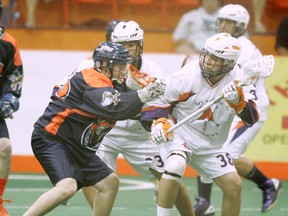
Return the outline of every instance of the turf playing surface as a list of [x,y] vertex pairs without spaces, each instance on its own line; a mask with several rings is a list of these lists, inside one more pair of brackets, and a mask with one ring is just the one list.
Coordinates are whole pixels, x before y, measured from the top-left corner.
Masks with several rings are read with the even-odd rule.
[[[121,176],[120,179],[121,184],[111,216],[151,216],[156,215],[156,209],[155,202],[153,198],[153,185],[149,180],[139,177]],[[21,216],[28,208],[39,196],[50,188],[51,188],[51,184],[45,175],[24,175],[12,174],[11,176],[4,194],[4,199],[11,199],[13,203],[3,203],[11,216]],[[258,216],[263,215],[260,211],[262,200],[262,193],[253,183],[243,179],[243,195],[241,211],[241,216]],[[81,191],[79,191],[73,198],[69,200],[70,205],[66,206],[61,205],[46,215],[53,216],[61,216],[65,215],[74,216],[80,216],[91,215],[92,212],[85,199]],[[286,188],[288,188],[288,181],[282,181],[283,187],[276,205],[271,211],[265,214],[268,216],[288,216],[288,193]],[[216,210],[216,215],[220,216],[220,210],[222,195],[221,191],[216,185],[213,188],[212,202]],[[183,180],[188,189],[194,203],[195,201],[194,197],[197,195],[197,186],[195,178],[184,178]],[[173,216],[179,215],[175,209]]]

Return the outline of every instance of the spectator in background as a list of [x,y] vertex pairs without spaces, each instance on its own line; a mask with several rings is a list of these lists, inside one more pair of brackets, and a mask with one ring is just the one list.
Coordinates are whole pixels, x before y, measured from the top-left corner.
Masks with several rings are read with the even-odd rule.
[[216,24],[218,12],[223,3],[223,0],[201,0],[201,6],[197,9],[191,11],[183,15],[178,23],[176,28],[173,34],[173,40],[176,45],[176,52],[187,53],[195,53],[199,54],[204,45],[207,38],[210,37],[216,33]]
[[25,0],[26,6],[26,19],[25,26],[28,28],[35,28],[36,26],[36,11],[38,3],[38,0]]
[[20,13],[18,9],[18,5],[17,0],[3,0],[2,3],[2,16],[1,25],[5,27],[10,26],[12,26],[11,25],[15,27],[16,26],[18,21],[20,17]]
[[252,3],[253,10],[254,16],[254,32],[257,33],[264,33],[266,32],[266,28],[264,24],[262,22],[262,18],[266,3],[266,0],[253,0]]
[[277,30],[276,39],[275,49],[278,55],[288,55],[288,16],[283,19],[282,20],[279,25]]

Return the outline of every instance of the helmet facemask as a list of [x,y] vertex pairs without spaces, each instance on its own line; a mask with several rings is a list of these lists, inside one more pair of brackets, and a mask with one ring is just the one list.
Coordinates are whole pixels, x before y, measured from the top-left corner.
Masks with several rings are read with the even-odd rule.
[[127,21],[129,22],[120,22],[115,28],[112,34],[112,41],[114,42],[121,43],[129,52],[132,58],[132,65],[134,66],[138,69],[140,69],[141,65],[141,61],[143,52],[143,46],[144,32],[136,22],[132,21]]
[[102,60],[103,61],[99,61],[95,62],[94,66],[96,69],[96,70],[100,72],[109,78],[113,83],[116,82],[117,84],[121,84],[125,82],[126,78],[127,70],[127,64],[126,62],[116,61],[111,61],[113,60],[108,61]]
[[137,41],[132,41],[118,42],[120,43],[128,50],[132,60],[131,64],[137,68],[140,69],[137,67],[141,65],[138,64],[140,64],[143,52],[143,40],[139,40]]
[[236,4],[227,4],[219,10],[218,17],[218,32],[223,32],[223,30],[220,30],[220,24],[221,20],[226,20],[227,23],[234,21],[235,23],[233,33],[228,31],[225,31],[229,33],[234,37],[239,37],[245,34],[250,18],[250,16],[248,12],[242,5]]
[[125,82],[126,76],[126,69],[127,65],[131,63],[131,58],[129,53],[127,49],[120,44],[119,43],[109,42],[104,42],[98,46],[94,51],[93,54],[94,68],[99,72],[103,74],[109,78],[112,82],[116,82],[119,84],[123,84],[121,83]]
[[[226,32],[232,35],[232,36],[237,38],[245,34],[246,30],[245,25],[245,23],[237,22],[238,21],[222,18],[218,18],[217,21],[217,30],[219,33]],[[224,25],[224,29],[223,27]]]
[[199,64],[203,77],[209,78],[213,78],[219,76],[223,76],[227,73],[231,71],[234,67],[236,63],[234,60],[223,59],[223,58],[218,57],[204,49],[202,49],[199,59]]

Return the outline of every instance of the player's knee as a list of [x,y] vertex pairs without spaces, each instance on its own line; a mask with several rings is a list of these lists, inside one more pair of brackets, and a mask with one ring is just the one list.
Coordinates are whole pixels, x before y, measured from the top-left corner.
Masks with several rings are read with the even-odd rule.
[[242,186],[242,182],[241,178],[237,175],[235,175],[235,177],[234,175],[232,179],[231,177],[229,183],[225,184],[225,186],[223,192],[227,195],[232,198],[237,198],[241,196]]
[[12,148],[10,140],[6,138],[1,138],[0,141],[0,156],[5,157],[10,157],[12,152]]
[[174,151],[172,152],[171,152],[165,161],[165,171],[162,177],[163,178],[167,179],[171,179],[179,182],[181,178],[184,174],[186,167],[186,155],[184,152],[180,151]]

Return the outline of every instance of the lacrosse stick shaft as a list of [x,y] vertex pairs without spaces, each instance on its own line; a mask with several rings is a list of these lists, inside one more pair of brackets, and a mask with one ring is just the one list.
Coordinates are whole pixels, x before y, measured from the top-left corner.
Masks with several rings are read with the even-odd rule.
[[[269,55],[265,56],[261,59],[257,61],[253,62],[251,60],[250,64],[253,63],[252,66],[257,66],[260,67],[260,70],[255,70],[257,69],[251,67],[251,66],[247,66],[248,69],[251,68],[251,70],[250,74],[241,82],[239,83],[239,87],[243,87],[251,84],[258,80],[260,78],[265,78],[269,77],[272,73],[274,68],[274,58],[272,55]],[[202,113],[210,107],[224,98],[223,95],[219,95],[219,96],[192,113],[180,121],[176,124],[169,128],[167,132],[168,134],[172,132],[189,120]],[[254,63],[256,62],[257,64]]]
[[[168,134],[170,133],[179,127],[187,121],[188,121],[201,113],[202,113],[210,107],[224,98],[223,95],[219,95],[219,96],[215,98],[211,101],[199,109],[195,111],[188,116],[183,119],[176,124],[169,128],[167,132]],[[239,87],[243,87],[249,84],[243,83],[241,82],[239,86]]]
[[167,132],[168,134],[172,132],[182,125],[186,122],[198,115],[202,113],[214,104],[218,102],[223,99],[223,96],[221,95],[209,102],[199,109],[195,111],[180,121],[176,124],[170,127]]

